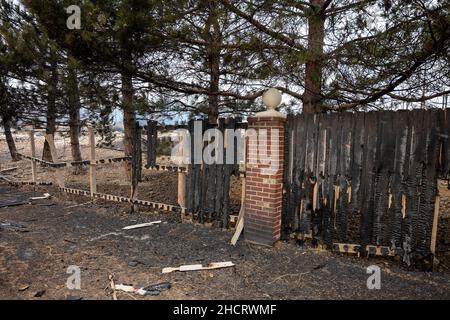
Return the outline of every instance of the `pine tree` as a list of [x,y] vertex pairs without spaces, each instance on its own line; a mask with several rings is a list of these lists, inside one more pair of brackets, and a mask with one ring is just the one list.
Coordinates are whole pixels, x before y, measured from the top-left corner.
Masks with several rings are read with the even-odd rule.
[[[294,0],[245,2],[226,0],[220,0],[227,8],[238,15],[257,31],[269,36],[273,43],[284,47],[287,54],[283,56],[285,68],[285,80],[293,87],[304,87],[302,95],[292,94],[303,101],[303,111],[309,113],[321,112],[329,110],[345,110],[363,107],[370,105],[376,106],[379,101],[383,108],[383,98],[402,100],[411,102],[429,100],[448,93],[448,63],[450,14],[448,5],[444,2],[428,1],[398,1],[312,0],[299,2]],[[414,91],[422,81],[419,76],[427,69],[427,79],[434,91],[432,95],[415,96]],[[283,89],[291,95],[293,90]]]

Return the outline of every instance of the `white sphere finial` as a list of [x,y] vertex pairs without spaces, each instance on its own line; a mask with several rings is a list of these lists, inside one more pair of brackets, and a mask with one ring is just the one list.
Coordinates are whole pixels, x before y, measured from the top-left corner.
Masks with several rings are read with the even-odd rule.
[[282,99],[282,97],[281,93],[278,89],[274,88],[270,88],[265,92],[264,93],[262,98],[263,102],[267,109],[266,111],[260,112],[256,114],[256,117],[272,117],[285,118],[285,116],[281,113],[275,110],[280,104]]
[[277,108],[280,104],[282,99],[282,96],[279,90],[275,88],[269,88],[263,95],[263,102],[267,109],[269,110],[273,110]]

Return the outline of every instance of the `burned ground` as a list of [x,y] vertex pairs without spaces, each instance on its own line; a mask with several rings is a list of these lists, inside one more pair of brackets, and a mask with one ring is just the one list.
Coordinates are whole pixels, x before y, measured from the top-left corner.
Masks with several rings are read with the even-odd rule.
[[[0,188],[0,201],[7,199],[27,199],[31,196],[41,196],[47,189],[52,195],[51,199],[34,201],[30,204],[10,207],[0,209],[0,218],[2,225],[0,233],[0,299],[64,299],[70,296],[76,296],[85,299],[111,299],[108,276],[113,273],[116,283],[131,284],[138,287],[165,281],[171,282],[172,288],[156,297],[144,297],[118,292],[118,299],[391,299],[450,299],[450,278],[448,274],[440,272],[429,273],[405,270],[390,260],[364,259],[305,248],[292,244],[280,243],[273,248],[256,246],[240,240],[235,248],[228,244],[233,232],[196,225],[180,223],[178,215],[164,212],[145,212],[129,215],[129,205],[111,203],[97,200],[93,203],[88,203],[90,198],[61,194],[55,188],[31,187],[17,188],[2,184]],[[233,268],[205,271],[162,274],[162,267],[173,267],[185,264],[202,264],[231,260],[237,265]],[[373,263],[382,268],[382,290],[368,290],[366,268]],[[69,265],[78,265],[81,269],[81,290],[70,290],[65,286],[68,276],[66,272]],[[164,223],[145,228],[125,231],[121,227],[133,224],[160,220]],[[33,297],[39,292],[46,290],[41,298]]]

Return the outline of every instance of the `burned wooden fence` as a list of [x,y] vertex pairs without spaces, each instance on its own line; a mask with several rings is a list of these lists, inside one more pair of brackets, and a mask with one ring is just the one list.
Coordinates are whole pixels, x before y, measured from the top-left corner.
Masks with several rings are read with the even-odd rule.
[[[211,125],[205,120],[191,120],[188,125],[169,125],[163,126],[154,121],[149,121],[146,127],[147,133],[147,169],[164,170],[178,172],[178,202],[180,206],[186,209],[183,220],[211,224],[221,227],[228,227],[231,219],[230,214],[230,195],[231,179],[233,175],[240,177],[240,169],[237,149],[244,146],[239,144],[240,140],[235,134],[237,129],[245,129],[247,125],[238,119],[228,118],[219,120],[217,125]],[[156,163],[156,152],[158,140],[158,131],[188,130],[190,139],[190,150],[183,150],[191,155],[178,155],[189,158],[190,164],[173,163],[172,166],[160,165]],[[221,150],[220,155],[222,161],[218,160],[219,155],[212,154],[217,162],[210,164],[204,163],[203,150],[209,145],[217,142],[213,135],[208,135],[208,129],[217,129],[223,137],[222,145],[216,146],[215,150]],[[196,134],[201,134],[200,141],[203,141],[199,162],[194,161]],[[231,141],[227,141],[226,130],[232,130],[234,135]],[[233,164],[227,164],[226,159],[232,151]],[[201,124],[201,130],[195,132],[195,121]]]
[[[202,156],[202,163],[195,163],[192,161],[188,168],[188,176],[186,204],[187,211],[194,220],[198,220],[201,223],[213,223],[218,226],[227,228],[230,220],[230,198],[231,176],[234,175],[239,177],[239,171],[238,148],[242,147],[239,143],[237,136],[233,135],[232,141],[228,141],[228,136],[225,130],[231,130],[234,132],[238,129],[243,129],[246,125],[233,118],[226,119],[219,119],[217,126],[211,126],[204,121],[202,127],[202,135],[206,135],[204,148],[206,144],[215,143],[216,141],[208,136],[207,130],[214,128],[221,132],[224,139],[222,152],[215,158],[221,157],[221,161],[217,161],[217,163],[208,164],[204,162]],[[191,138],[191,155],[194,155],[194,121],[189,122],[189,130]],[[232,164],[226,161],[227,157],[233,159]]]
[[442,110],[384,111],[364,113],[349,113],[288,116],[286,128],[284,186],[282,221],[282,237],[287,238],[293,234],[309,237],[331,249],[337,247],[369,254],[373,246],[385,248],[390,255],[394,253],[403,256],[404,261],[408,263],[414,258],[427,257],[434,251],[432,240],[432,227],[435,216],[435,201],[437,194],[437,177],[450,174],[450,109]]

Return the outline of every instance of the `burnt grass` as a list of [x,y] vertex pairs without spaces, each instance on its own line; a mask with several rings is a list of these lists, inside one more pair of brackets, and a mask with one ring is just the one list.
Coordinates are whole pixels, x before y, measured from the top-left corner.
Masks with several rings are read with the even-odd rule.
[[[424,272],[405,269],[397,263],[388,259],[370,259],[332,253],[282,242],[272,248],[249,244],[241,239],[235,247],[228,244],[234,231],[181,223],[179,214],[153,211],[149,213],[144,207],[139,214],[130,214],[130,205],[96,200],[92,203],[90,198],[59,193],[55,187],[14,187],[0,183],[0,202],[9,199],[26,199],[48,192],[53,196],[49,199],[34,201],[28,204],[0,209],[0,299],[65,299],[71,295],[84,299],[112,299],[108,276],[114,275],[115,283],[130,284],[139,287],[166,281],[172,283],[172,288],[156,296],[142,296],[117,292],[118,299],[450,299],[450,275],[446,272]],[[207,271],[179,272],[162,274],[162,268],[179,266],[185,264],[205,264],[222,261],[233,261],[236,267]],[[368,290],[366,284],[367,279],[366,268],[374,263],[381,268],[381,290]],[[70,290],[66,288],[67,269],[71,264],[81,267],[81,290]],[[173,183],[161,178],[161,184],[165,185],[169,194],[162,198],[154,192],[142,196],[156,196],[159,200],[176,201],[176,189],[171,190]],[[126,225],[162,220],[161,224],[139,229],[125,231],[120,229]],[[116,194],[120,192],[111,185],[104,190]],[[34,297],[38,291],[45,291],[41,297]]]

